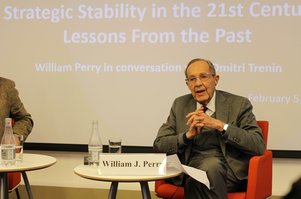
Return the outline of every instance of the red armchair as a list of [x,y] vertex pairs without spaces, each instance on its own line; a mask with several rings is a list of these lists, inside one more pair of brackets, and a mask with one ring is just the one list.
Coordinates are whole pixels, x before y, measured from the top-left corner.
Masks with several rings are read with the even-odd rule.
[[[272,151],[265,149],[264,154],[260,156],[253,156],[250,160],[249,164],[248,179],[247,190],[244,192],[238,192],[228,193],[228,199],[262,199],[270,197],[272,194]],[[167,182],[164,180],[159,180],[155,182],[155,192],[158,197],[166,199],[184,199],[184,188],[180,186],[176,186]],[[262,130],[265,143],[266,147],[267,146],[269,122],[267,121],[257,121],[258,124]]]
[[12,173],[8,173],[8,188],[9,192],[12,192],[14,189],[16,192],[17,198],[20,199],[19,190],[18,192],[18,187],[21,181],[21,172],[10,172]]

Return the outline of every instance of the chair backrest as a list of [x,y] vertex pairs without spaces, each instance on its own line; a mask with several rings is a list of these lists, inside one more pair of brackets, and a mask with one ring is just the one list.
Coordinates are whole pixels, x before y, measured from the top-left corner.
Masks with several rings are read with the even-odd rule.
[[265,145],[265,149],[267,146],[268,136],[269,122],[267,121],[257,121],[258,126],[262,129],[263,136]]

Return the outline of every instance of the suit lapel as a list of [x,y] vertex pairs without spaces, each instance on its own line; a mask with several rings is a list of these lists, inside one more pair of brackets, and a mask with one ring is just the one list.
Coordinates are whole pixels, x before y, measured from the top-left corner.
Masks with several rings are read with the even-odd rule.
[[[195,111],[197,106],[196,103],[197,103],[193,97],[192,94],[190,99],[189,99],[185,108],[185,115],[186,115],[191,112]],[[190,143],[187,147],[185,151],[185,158],[184,163],[187,164],[188,164],[189,159],[192,146],[192,143]],[[189,128],[186,124],[185,126],[186,130],[185,131],[186,133],[189,129]]]
[[215,103],[216,109],[216,119],[218,119],[225,122],[226,123],[228,122],[229,116],[228,118],[229,112],[229,107],[230,105],[223,94],[221,92],[217,91],[216,92],[216,105]]
[[196,110],[196,104],[197,102],[195,100],[192,96],[191,94],[191,97],[188,102],[187,105],[187,107],[185,111],[185,114],[187,114]]
[[[216,92],[216,119],[218,119],[226,123],[230,122],[229,121],[229,116],[228,118],[229,112],[230,105],[225,97],[221,92],[217,91]],[[225,156],[226,153],[226,145],[224,139],[221,137],[223,136],[218,136],[221,148],[222,151]]]

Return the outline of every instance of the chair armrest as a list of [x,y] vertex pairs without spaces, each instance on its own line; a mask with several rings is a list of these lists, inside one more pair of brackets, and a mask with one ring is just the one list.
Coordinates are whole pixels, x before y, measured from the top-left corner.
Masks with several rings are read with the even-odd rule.
[[184,189],[183,187],[174,185],[164,180],[158,180],[156,181],[155,182],[155,191],[157,196],[163,198],[177,199],[181,198],[182,199],[184,195]]
[[159,180],[155,181],[155,191],[156,193],[159,188],[160,190],[160,186],[166,183],[166,181],[164,180]]
[[246,199],[260,199],[269,197],[272,193],[272,152],[269,150],[265,150],[263,155],[259,156],[253,156],[250,160],[249,165],[248,176],[247,195]]

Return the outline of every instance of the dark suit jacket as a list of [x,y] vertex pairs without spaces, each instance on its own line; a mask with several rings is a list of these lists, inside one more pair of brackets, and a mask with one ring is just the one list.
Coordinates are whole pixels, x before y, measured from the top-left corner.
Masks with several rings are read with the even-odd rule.
[[[264,150],[264,142],[261,130],[258,126],[256,119],[252,111],[252,106],[249,100],[246,98],[222,91],[216,90],[216,119],[218,119],[229,125],[225,134],[218,139],[224,156],[230,167],[238,179],[247,179],[249,160],[253,155],[261,155]],[[184,146],[183,138],[183,134],[187,132],[189,128],[186,124],[187,120],[185,117],[187,114],[196,110],[196,102],[191,94],[188,94],[175,99],[171,109],[170,114],[166,122],[160,128],[154,143],[154,149],[159,152],[163,152],[169,154],[173,154],[177,153],[182,163],[187,164],[189,160],[191,148],[191,145]]]
[[0,138],[2,137],[4,129],[4,121],[6,117],[10,117],[14,119],[15,122],[13,128],[14,133],[17,134],[23,135],[27,137],[31,131],[33,126],[33,121],[30,114],[28,113],[24,107],[24,106],[19,97],[18,92],[15,87],[15,83],[13,81],[0,77]]

